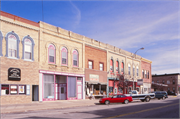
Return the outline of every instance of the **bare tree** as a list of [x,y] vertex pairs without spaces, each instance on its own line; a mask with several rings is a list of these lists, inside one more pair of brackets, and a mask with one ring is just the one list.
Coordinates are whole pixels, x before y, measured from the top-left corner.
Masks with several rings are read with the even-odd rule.
[[117,85],[119,89],[119,86],[122,90],[124,94],[125,92],[125,88],[131,85],[131,82],[126,79],[124,79],[124,75],[118,75],[117,78],[119,79],[119,83]]

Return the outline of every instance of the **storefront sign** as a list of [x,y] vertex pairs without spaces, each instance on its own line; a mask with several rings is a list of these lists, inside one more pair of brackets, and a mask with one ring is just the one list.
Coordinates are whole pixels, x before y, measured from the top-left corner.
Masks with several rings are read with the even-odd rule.
[[89,74],[89,79],[92,81],[99,81],[99,75]]
[[9,68],[8,71],[8,80],[12,80],[19,81],[21,80],[21,70],[18,68]]
[[143,79],[137,79],[137,85],[143,85]]

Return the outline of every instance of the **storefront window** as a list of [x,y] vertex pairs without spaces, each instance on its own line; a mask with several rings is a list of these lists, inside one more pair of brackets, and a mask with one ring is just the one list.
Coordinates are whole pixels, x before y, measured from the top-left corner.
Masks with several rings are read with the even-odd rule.
[[68,95],[69,99],[71,97],[76,97],[76,77],[68,77]]
[[1,88],[1,95],[8,95],[9,93],[9,85],[2,85]]
[[43,87],[44,91],[44,96],[43,94],[44,98],[54,98],[54,75],[50,75],[44,74],[43,85],[44,83]]
[[113,87],[109,87],[109,93],[113,93]]
[[19,94],[26,94],[26,86],[24,85],[19,85],[19,89],[18,90]]
[[119,93],[123,93],[123,91],[119,86],[118,89]]

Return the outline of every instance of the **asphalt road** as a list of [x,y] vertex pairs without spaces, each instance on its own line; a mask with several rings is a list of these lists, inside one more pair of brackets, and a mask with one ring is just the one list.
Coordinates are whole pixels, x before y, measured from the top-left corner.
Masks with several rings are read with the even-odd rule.
[[44,110],[42,111],[18,113],[5,114],[1,114],[1,119],[43,119],[51,119],[70,118],[97,118],[179,118],[179,112],[180,114],[179,106],[180,108],[179,102],[180,96],[176,97],[168,97],[170,98],[164,100],[160,100],[154,99],[149,102],[145,102],[135,101],[128,104],[123,104],[119,103],[107,105],[97,104],[93,106],[83,107],[70,108],[62,109]]

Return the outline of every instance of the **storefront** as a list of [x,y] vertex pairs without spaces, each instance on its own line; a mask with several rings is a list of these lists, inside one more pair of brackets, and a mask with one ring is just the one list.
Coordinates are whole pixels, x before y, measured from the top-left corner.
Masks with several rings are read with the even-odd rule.
[[41,101],[64,100],[72,100],[83,99],[83,92],[84,75],[80,74],[75,74],[59,72],[54,72],[50,71],[40,70],[40,77],[39,81],[40,85],[40,101],[43,100]]

